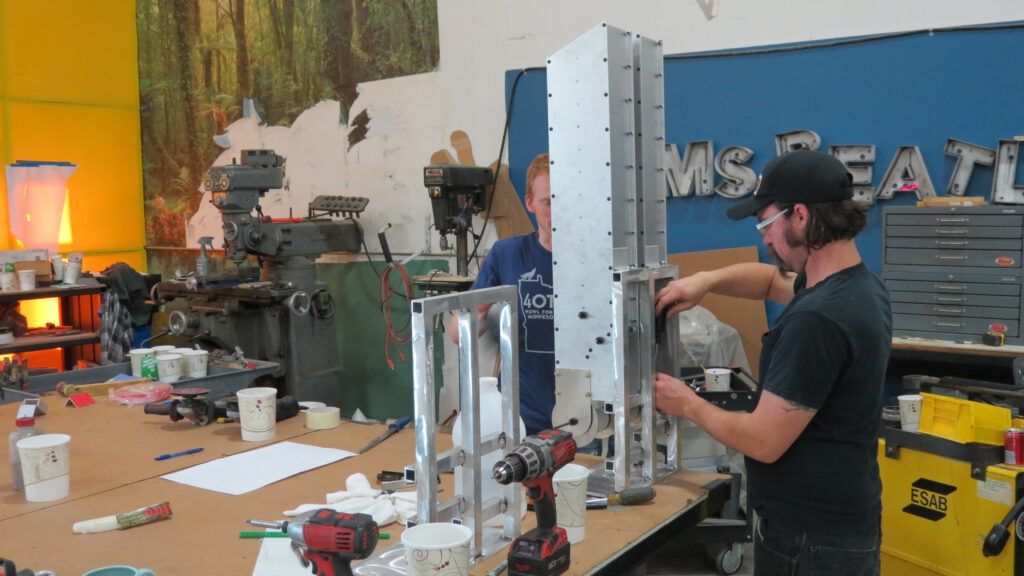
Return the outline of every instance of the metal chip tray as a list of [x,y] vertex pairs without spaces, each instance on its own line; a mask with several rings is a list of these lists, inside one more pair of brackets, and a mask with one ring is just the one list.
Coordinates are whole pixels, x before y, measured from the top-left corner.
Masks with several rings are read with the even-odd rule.
[[[230,368],[210,362],[207,376],[196,378],[185,377],[172,384],[176,387],[201,387],[210,389],[212,397],[227,395],[248,386],[258,377],[272,374],[279,369],[279,363],[256,360],[247,360],[255,367],[251,368]],[[126,362],[85,369],[40,375],[29,378],[28,392],[39,394],[55,390],[58,383],[63,382],[69,384],[87,384],[104,382],[120,374],[131,374],[131,362]]]

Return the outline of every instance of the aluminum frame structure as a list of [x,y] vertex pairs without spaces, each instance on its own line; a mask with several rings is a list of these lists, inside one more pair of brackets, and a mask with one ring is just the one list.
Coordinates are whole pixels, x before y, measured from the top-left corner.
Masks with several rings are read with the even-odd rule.
[[[492,481],[489,470],[479,470],[482,456],[499,449],[506,453],[520,442],[518,378],[518,294],[516,286],[502,286],[412,300],[411,309],[412,346],[416,443],[417,523],[453,521],[470,527],[474,532],[470,552],[471,560],[503,550],[521,532],[522,494],[521,485],[515,484],[501,487],[501,495],[486,502],[482,501],[482,482]],[[434,318],[450,311],[459,311],[459,395],[463,444],[438,454],[436,444],[437,427],[433,355]],[[499,306],[498,317],[502,404],[502,424],[500,433],[481,438],[478,343],[480,330],[477,309],[484,305]],[[445,501],[438,501],[437,477],[439,473],[453,470],[461,476],[462,492]],[[485,527],[484,521],[501,515],[502,529]]]
[[[655,319],[654,307],[656,291],[677,276],[676,267],[667,265],[665,200],[666,196],[663,63],[661,43],[601,23],[549,58],[547,75],[552,217],[557,418],[572,413],[578,422],[568,427],[583,445],[597,433],[615,431],[615,455],[590,474],[589,490],[603,493],[649,484],[680,467],[678,420],[656,413],[653,395],[654,371],[676,372],[679,321],[674,317],[661,322]],[[660,460],[658,444],[666,446],[666,458]]]

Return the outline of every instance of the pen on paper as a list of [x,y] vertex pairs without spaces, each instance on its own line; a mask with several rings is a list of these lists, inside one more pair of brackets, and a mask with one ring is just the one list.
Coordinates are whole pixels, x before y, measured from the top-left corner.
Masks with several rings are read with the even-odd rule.
[[204,449],[201,447],[199,448],[194,448],[187,450],[179,452],[163,454],[158,456],[154,457],[154,460],[159,461],[186,455],[194,454],[202,451]]

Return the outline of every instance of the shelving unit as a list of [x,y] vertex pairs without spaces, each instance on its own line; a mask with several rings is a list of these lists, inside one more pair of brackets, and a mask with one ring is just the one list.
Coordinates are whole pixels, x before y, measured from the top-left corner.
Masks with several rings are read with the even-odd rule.
[[70,369],[78,359],[99,360],[99,295],[105,290],[105,286],[93,278],[81,278],[77,284],[69,286],[55,285],[26,291],[4,292],[0,293],[0,303],[47,298],[59,298],[61,325],[73,327],[83,332],[75,334],[55,336],[25,336],[16,338],[13,342],[0,345],[0,354],[10,354],[56,348],[65,349],[63,369]]

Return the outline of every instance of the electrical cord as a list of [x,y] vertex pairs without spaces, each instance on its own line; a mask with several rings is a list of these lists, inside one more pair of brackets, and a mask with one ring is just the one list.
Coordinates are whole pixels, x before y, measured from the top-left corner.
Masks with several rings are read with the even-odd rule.
[[[403,328],[396,329],[393,324],[391,294],[398,294],[391,287],[391,271],[397,271],[401,276],[402,284],[405,290],[405,299],[410,302],[413,296],[411,281],[406,269],[400,262],[392,262],[385,267],[380,278],[380,292],[381,312],[384,318],[385,326],[385,357],[388,367],[393,370],[395,368],[395,364],[391,357],[390,348],[392,344],[399,346],[407,346],[411,341],[410,327],[411,323],[411,316]],[[400,359],[403,363],[407,360],[405,355],[400,349],[398,353]]]
[[[542,67],[521,68],[515,78],[511,87],[499,152],[493,177],[491,195],[483,225],[479,234],[472,231],[474,238],[474,247],[468,258],[469,262],[474,260],[490,219],[491,210],[493,206],[494,196],[502,165],[502,161],[512,119],[515,99],[518,84],[521,78],[530,71],[541,71],[546,69]],[[479,269],[479,262],[476,267]]]

